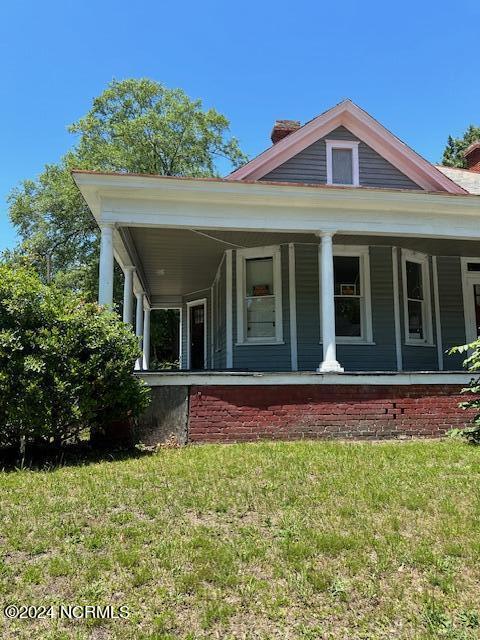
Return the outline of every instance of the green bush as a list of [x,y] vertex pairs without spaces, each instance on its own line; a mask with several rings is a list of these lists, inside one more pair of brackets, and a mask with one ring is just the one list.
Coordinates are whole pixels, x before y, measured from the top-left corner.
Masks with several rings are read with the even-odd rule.
[[137,416],[148,404],[148,391],[132,373],[135,359],[140,355],[137,340],[129,328],[123,324],[114,312],[83,301],[79,296],[42,283],[34,272],[24,268],[0,265],[0,446],[16,445],[23,439],[27,442],[59,444],[78,437],[85,431],[97,429],[114,420]]
[[454,430],[451,435],[460,435],[472,444],[480,444],[480,338],[473,342],[473,343],[452,348],[449,353],[453,353],[468,354],[463,363],[466,369],[473,374],[470,384],[461,391],[474,396],[460,405],[466,409],[475,409],[478,411],[472,421],[472,425],[462,430]]

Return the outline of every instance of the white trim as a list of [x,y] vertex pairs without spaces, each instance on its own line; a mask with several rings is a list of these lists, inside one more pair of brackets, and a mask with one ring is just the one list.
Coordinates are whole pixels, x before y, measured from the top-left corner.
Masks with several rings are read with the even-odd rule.
[[289,276],[289,308],[290,330],[290,342],[291,364],[292,371],[298,371],[298,354],[297,331],[296,302],[296,275],[295,252],[295,246],[293,243],[289,243],[288,248],[289,268],[288,272]]
[[397,370],[402,372],[403,366],[402,342],[401,331],[400,302],[399,280],[398,273],[398,269],[399,265],[398,260],[398,247],[392,247],[392,287],[394,306],[394,316],[395,338],[396,354]]
[[[430,274],[429,259],[427,254],[422,253],[405,249],[402,249],[401,259],[402,263],[402,284],[403,296],[404,318],[404,332],[405,344],[411,346],[434,346],[433,341],[432,313],[431,304]],[[422,304],[422,318],[424,337],[418,340],[409,337],[408,301],[407,292],[406,261],[416,263],[421,265],[423,297]]]
[[437,260],[437,256],[432,256],[432,268],[433,290],[434,303],[435,325],[437,351],[438,367],[440,371],[444,370],[443,346],[441,322],[439,290]]
[[424,192],[420,190],[400,190],[275,184],[259,182],[249,183],[228,180],[224,181],[124,175],[78,174],[73,175],[97,221],[116,223],[122,226],[145,226],[153,228],[174,228],[260,230],[272,232],[314,232],[331,228],[333,218],[337,233],[353,233],[383,235],[395,235],[428,238],[480,239],[479,210],[480,195],[455,195]]
[[[236,343],[239,345],[264,345],[279,344],[283,343],[283,323],[281,261],[281,250],[279,245],[271,245],[273,246],[258,247],[236,250],[236,257],[237,328],[237,338]],[[247,338],[245,335],[245,264],[247,259],[264,258],[270,258],[271,256],[273,263],[273,283],[275,303],[275,337],[271,339],[259,338]]]
[[472,374],[461,372],[416,372],[390,373],[386,372],[376,373],[325,373],[303,372],[278,373],[260,372],[206,372],[202,373],[178,372],[154,372],[137,374],[145,381],[148,386],[229,385],[245,386],[264,385],[380,385],[443,385],[448,384],[465,386],[472,380]]
[[215,365],[214,361],[215,355],[215,345],[212,343],[215,339],[215,306],[213,297],[214,293],[214,283],[211,284],[210,291],[210,367],[213,369]]
[[191,333],[190,320],[190,311],[192,307],[203,305],[204,309],[204,368],[207,369],[208,365],[208,354],[207,350],[208,342],[207,338],[208,334],[208,316],[207,318],[208,309],[207,298],[203,298],[187,302],[186,301],[187,319],[187,335],[186,368],[190,370],[191,362],[191,338],[190,331]]
[[225,252],[226,258],[226,368],[229,369],[233,368],[233,310],[232,306],[233,302],[232,288],[233,284],[233,269],[232,250],[228,250]]
[[465,333],[466,344],[470,344],[477,339],[476,330],[476,321],[474,305],[474,301],[472,297],[472,292],[471,285],[476,284],[480,284],[480,272],[468,272],[468,262],[480,263],[480,258],[462,257],[461,262],[462,287],[464,311]]
[[[371,299],[371,289],[370,254],[368,245],[341,245],[333,244],[333,257],[340,256],[359,257],[360,277],[360,289],[364,293],[360,296],[361,306],[361,329],[362,335],[359,337],[336,336],[336,344],[348,344],[371,345],[375,344],[373,337],[372,310]],[[320,335],[322,334],[321,329],[321,302],[322,298],[321,291],[321,246],[319,246],[319,263],[320,275],[319,279],[320,293],[319,297],[320,303]]]
[[[135,334],[138,340],[139,347],[143,354],[143,339],[144,317],[143,318],[144,310],[144,301],[145,297],[144,292],[138,291],[134,293],[136,298],[135,321]],[[137,359],[135,363],[135,370],[139,371],[142,367],[143,360],[143,356],[141,354]]]
[[[359,177],[359,158],[358,149],[359,141],[338,140],[330,139],[325,139],[326,149],[326,158],[327,180],[327,185],[344,186],[352,186],[356,187],[360,186]],[[333,183],[333,171],[332,150],[335,149],[347,149],[352,151],[352,183],[341,184],[341,183]]]

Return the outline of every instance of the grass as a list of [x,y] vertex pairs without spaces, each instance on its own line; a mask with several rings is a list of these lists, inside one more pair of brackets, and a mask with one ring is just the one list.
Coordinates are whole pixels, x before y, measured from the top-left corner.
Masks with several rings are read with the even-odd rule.
[[193,447],[163,450],[152,456],[43,471],[14,471],[0,476],[0,600],[4,604],[97,604],[128,605],[130,617],[122,620],[0,620],[2,638],[151,640],[215,638],[375,640],[389,638],[471,640],[480,636],[480,449],[453,442],[358,444],[298,442]]

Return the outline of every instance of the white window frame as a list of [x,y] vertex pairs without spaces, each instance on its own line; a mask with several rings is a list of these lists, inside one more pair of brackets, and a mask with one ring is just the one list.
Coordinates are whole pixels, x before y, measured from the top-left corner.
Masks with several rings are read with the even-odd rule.
[[[430,268],[429,255],[411,250],[402,249],[401,262],[404,317],[404,328],[405,344],[413,346],[434,346],[433,339],[432,308],[432,304],[430,282]],[[423,290],[422,313],[422,320],[424,335],[423,339],[417,339],[409,337],[408,299],[406,264],[407,261],[416,263],[421,265],[422,283]]]
[[[342,186],[351,186],[356,187],[360,186],[359,175],[359,150],[358,152],[359,141],[326,139],[326,158],[327,180],[327,185]],[[333,173],[332,150],[335,149],[350,149],[352,152],[352,184],[333,183]]]
[[476,333],[476,322],[474,305],[474,301],[471,290],[471,284],[480,284],[480,271],[468,271],[468,263],[480,263],[480,258],[476,257],[461,257],[462,275],[462,289],[464,309],[465,333],[467,345],[478,339],[477,338]]
[[203,298],[186,302],[187,317],[186,320],[187,327],[186,362],[186,369],[190,370],[191,360],[191,329],[190,312],[192,307],[199,306],[204,306],[204,370],[207,370],[208,366],[208,355],[207,351],[208,339],[207,340],[208,333],[207,298]]
[[[360,298],[361,302],[361,336],[356,337],[340,336],[335,337],[336,344],[356,344],[373,345],[373,334],[372,317],[371,294],[370,271],[369,246],[365,245],[333,245],[333,257],[339,256],[354,257],[359,257],[360,279],[360,290],[364,293],[359,296],[351,296]],[[322,299],[321,290],[321,247],[319,247],[319,256],[320,316],[320,324],[321,326],[321,303]],[[320,325],[320,335],[322,335],[321,330]]]
[[[237,346],[256,345],[283,344],[282,291],[281,264],[281,253],[280,246],[274,245],[275,246],[260,247],[236,250],[236,278],[237,300]],[[246,307],[245,303],[246,291],[246,259],[273,258],[273,284],[275,300],[275,336],[271,338],[257,337],[259,338],[248,338],[246,335]]]

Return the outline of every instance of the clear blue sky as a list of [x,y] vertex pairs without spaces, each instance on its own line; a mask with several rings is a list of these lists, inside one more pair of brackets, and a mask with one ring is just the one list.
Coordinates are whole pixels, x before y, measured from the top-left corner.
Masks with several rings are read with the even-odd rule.
[[20,180],[38,175],[45,163],[56,162],[75,140],[65,128],[88,110],[93,97],[99,94],[112,78],[149,77],[203,99],[205,106],[214,106],[231,120],[231,130],[251,157],[268,146],[271,127],[275,118],[309,119],[346,97],[350,97],[428,159],[439,161],[448,133],[459,135],[471,123],[480,124],[480,92],[478,50],[480,23],[479,0],[455,2],[411,1],[394,2],[359,0],[243,3],[146,0],[82,0],[17,0],[3,3],[0,9],[0,249],[15,244],[15,234],[8,221],[7,194]]

